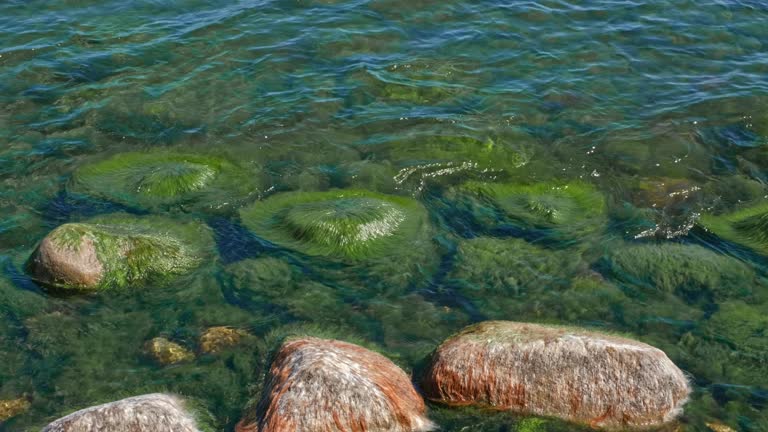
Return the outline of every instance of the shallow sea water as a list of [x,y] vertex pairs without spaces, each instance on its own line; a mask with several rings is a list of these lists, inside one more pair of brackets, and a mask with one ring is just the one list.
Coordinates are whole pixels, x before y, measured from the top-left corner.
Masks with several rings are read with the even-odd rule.
[[[408,371],[417,370],[440,341],[471,322],[498,319],[578,325],[624,333],[661,348],[690,376],[696,390],[680,422],[683,431],[707,431],[707,423],[719,422],[739,431],[768,431],[768,287],[766,258],[757,251],[720,239],[696,224],[702,214],[715,214],[765,202],[768,159],[768,5],[762,1],[540,1],[536,2],[392,0],[368,1],[67,1],[5,0],[0,11],[0,399],[29,398],[30,410],[0,425],[0,431],[29,431],[73,410],[128,395],[168,390],[201,400],[221,430],[232,430],[249,398],[258,395],[267,359],[279,334],[296,330],[333,335],[374,345]],[[48,291],[25,275],[24,263],[38,242],[57,225],[112,212],[149,213],[204,221],[215,233],[214,259],[172,282],[84,295],[62,295]],[[322,191],[347,187],[410,197],[425,205],[431,227],[428,252],[418,252],[405,240],[398,258],[371,256],[363,266],[311,255],[274,243],[246,228],[236,208],[287,191]],[[78,168],[122,152],[162,149],[190,152],[220,152],[248,167],[265,187],[242,204],[214,210],[189,206],[143,208],[73,190],[71,176]],[[454,200],[458,186],[467,180],[484,183],[560,184],[573,181],[591,184],[605,197],[606,209],[589,230],[562,235],[506,220],[494,209],[477,209]],[[195,351],[199,333],[214,325],[234,326],[251,333],[238,347],[176,366],[159,367],[142,353],[146,340],[162,335]],[[431,405],[429,415],[446,431],[558,431],[581,429],[558,421]],[[479,147],[500,152],[483,159]]]

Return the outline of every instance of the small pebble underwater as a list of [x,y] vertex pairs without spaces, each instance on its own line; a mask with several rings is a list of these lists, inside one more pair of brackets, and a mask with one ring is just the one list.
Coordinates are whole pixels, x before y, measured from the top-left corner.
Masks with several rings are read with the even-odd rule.
[[[340,386],[339,394],[387,405],[395,394],[407,400],[380,422],[400,421],[387,431],[420,430],[518,432],[590,431],[595,426],[622,430],[642,420],[619,415],[628,395],[652,392],[647,364],[656,365],[668,384],[635,409],[670,409],[692,393],[674,422],[657,419],[650,431],[768,431],[768,3],[755,0],[574,1],[284,0],[203,1],[199,0],[4,0],[0,12],[0,432],[35,431],[74,411],[135,396],[124,404],[163,404],[202,431],[277,432],[308,419],[301,410],[281,418],[279,407],[320,406],[284,389],[315,386],[311,372],[284,372],[332,356],[347,370],[364,371],[386,392]],[[469,403],[477,367],[495,367],[493,353],[503,350],[509,363],[521,359],[511,346],[562,336],[555,324],[581,329],[549,345],[552,363],[524,366],[541,375],[561,364],[557,383],[572,390],[568,415],[557,412],[554,390],[513,387],[498,399]],[[594,368],[621,360],[611,388],[601,388],[586,369],[564,367],[583,345],[595,348]],[[619,394],[623,406],[580,417],[604,392]],[[537,393],[551,411],[488,409],[528,404]],[[492,319],[543,325],[483,324],[456,335],[468,326]],[[475,351],[484,362],[450,363]],[[191,405],[199,418],[182,417]]]

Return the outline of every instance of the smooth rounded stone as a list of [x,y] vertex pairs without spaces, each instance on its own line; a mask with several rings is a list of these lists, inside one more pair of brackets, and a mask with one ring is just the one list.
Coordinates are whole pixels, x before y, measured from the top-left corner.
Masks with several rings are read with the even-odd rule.
[[147,342],[144,348],[146,353],[154,360],[163,365],[169,365],[192,360],[194,359],[194,354],[182,346],[163,337],[156,337]]
[[274,243],[311,255],[328,256],[352,260],[357,260],[421,248],[429,241],[430,230],[426,211],[421,204],[410,198],[358,190],[333,190],[326,192],[294,192],[278,194],[241,210],[241,217],[245,225],[260,236]]
[[200,351],[206,354],[212,354],[217,353],[234,346],[238,344],[247,333],[243,331],[229,327],[222,326],[208,328],[200,337],[199,341]]
[[5,421],[11,418],[19,415],[25,412],[29,409],[30,405],[29,400],[25,397],[15,399],[7,400],[0,400],[0,424]]
[[701,216],[699,224],[719,237],[725,240],[748,247],[763,255],[768,255],[768,204],[759,204],[751,207],[746,207],[730,213],[718,216],[705,214]]
[[426,395],[436,401],[452,405],[477,405],[527,414],[551,416],[606,429],[640,428],[657,426],[671,421],[680,414],[690,392],[689,384],[685,376],[662,351],[646,344],[625,338],[573,328],[502,321],[487,321],[469,327],[445,342],[435,352],[423,382]]
[[86,193],[130,206],[154,208],[161,206],[170,206],[196,202],[213,209],[239,202],[262,191],[264,183],[258,170],[248,170],[225,158],[210,155],[161,151],[151,151],[143,153],[135,152],[117,154],[108,159],[81,167],[74,174],[71,187],[74,191]]
[[184,273],[199,265],[209,253],[206,249],[212,249],[212,237],[209,229],[203,225],[195,222],[186,223],[162,217],[141,217],[120,214],[100,217],[84,223],[70,223],[60,226],[48,234],[41,242],[27,262],[27,271],[38,282],[58,289],[91,290],[130,286],[152,279],[161,279]]
[[349,343],[333,340],[314,338],[290,339],[281,346],[271,366],[268,381],[262,399],[255,409],[247,414],[236,427],[236,432],[252,432],[381,431],[398,432],[431,430],[435,426],[426,418],[424,401],[414,388],[408,376],[390,360],[379,354]]
[[44,428],[41,432],[204,432],[205,429],[199,426],[194,414],[187,407],[185,401],[174,395],[156,393],[132,397],[109,403],[88,408],[78,411],[54,421]]

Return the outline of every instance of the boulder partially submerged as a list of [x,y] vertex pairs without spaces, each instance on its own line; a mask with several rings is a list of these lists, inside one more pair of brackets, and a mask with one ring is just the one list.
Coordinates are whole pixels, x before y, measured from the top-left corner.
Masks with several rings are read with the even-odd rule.
[[80,410],[57,420],[45,427],[42,432],[101,432],[105,431],[114,432],[206,432],[206,428],[200,425],[195,413],[188,407],[186,402],[177,396],[157,393],[133,397]]
[[680,414],[690,392],[689,384],[685,376],[662,351],[641,342],[606,334],[572,328],[501,321],[487,321],[467,328],[441,345],[435,352],[424,380],[424,391],[433,400],[452,405],[476,405],[528,414],[552,416],[601,428],[613,429],[653,427],[669,422]]
[[759,205],[743,208],[728,214],[720,215],[712,215],[706,214],[702,215],[699,223],[708,230],[725,240],[748,247],[763,255],[768,255],[768,204],[759,204]]
[[81,167],[74,173],[72,188],[76,191],[80,191],[129,206],[151,208],[177,205],[196,202],[212,209],[238,202],[263,190],[263,182],[258,171],[245,169],[227,158],[210,155],[161,151],[120,153],[105,160]]
[[56,228],[43,239],[27,263],[28,272],[37,281],[51,287],[70,290],[91,290],[130,286],[152,279],[165,278],[186,272],[200,264],[212,247],[211,231],[203,225],[195,222],[184,223],[163,217],[140,217],[120,214],[96,218],[85,223],[69,223]]
[[237,432],[246,432],[387,431],[391,432],[424,431],[432,429],[433,425],[425,416],[425,403],[414,388],[408,376],[391,361],[379,354],[346,342],[315,338],[302,338],[287,341],[281,346],[271,366],[269,378],[263,397],[256,409],[246,414],[236,428]]

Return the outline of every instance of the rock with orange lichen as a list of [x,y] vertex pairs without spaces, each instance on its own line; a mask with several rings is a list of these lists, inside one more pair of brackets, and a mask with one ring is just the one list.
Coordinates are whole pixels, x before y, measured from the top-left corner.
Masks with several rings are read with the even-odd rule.
[[1,423],[11,418],[21,414],[28,410],[30,406],[30,403],[27,398],[23,397],[18,399],[8,400],[0,400],[0,423]]
[[689,384],[685,376],[662,351],[640,342],[611,335],[573,328],[500,321],[487,321],[467,328],[441,345],[435,352],[424,380],[424,390],[429,398],[451,405],[476,405],[528,414],[559,417],[569,421],[588,424],[594,428],[617,429],[655,427],[672,421],[680,414],[690,392]]
[[178,344],[162,337],[156,337],[146,343],[145,348],[146,353],[157,362],[163,365],[169,365],[191,360],[195,357],[190,351]]
[[408,376],[392,362],[383,356],[356,345],[335,340],[312,338],[290,339],[281,346],[271,366],[269,378],[262,399],[254,410],[249,411],[236,427],[236,432],[307,432],[364,431],[411,432],[431,430],[434,425],[426,418],[424,401],[414,388]]
[[220,352],[230,347],[237,345],[240,341],[247,333],[243,331],[229,327],[222,326],[208,328],[200,337],[199,343],[201,352],[207,354],[211,354]]

